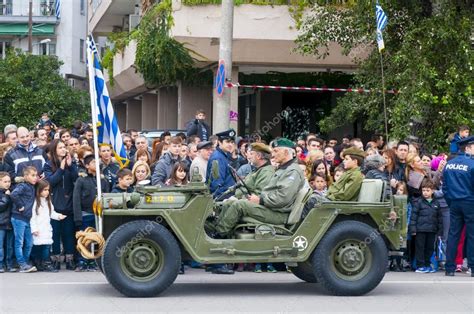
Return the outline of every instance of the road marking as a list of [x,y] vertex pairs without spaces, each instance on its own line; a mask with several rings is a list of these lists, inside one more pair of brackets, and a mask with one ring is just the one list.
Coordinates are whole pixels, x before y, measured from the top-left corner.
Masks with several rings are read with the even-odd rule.
[[105,284],[109,284],[106,282],[41,282],[39,283],[30,283],[27,285],[92,285]]

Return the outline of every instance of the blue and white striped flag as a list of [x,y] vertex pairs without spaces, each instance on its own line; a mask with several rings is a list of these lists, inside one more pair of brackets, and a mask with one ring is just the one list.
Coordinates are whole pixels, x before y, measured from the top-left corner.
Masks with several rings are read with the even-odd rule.
[[388,19],[382,8],[378,2],[376,4],[376,20],[377,28],[376,32],[378,48],[380,53],[384,48],[385,48],[382,33],[386,26],[388,21]]
[[97,48],[91,35],[87,37],[87,61],[89,73],[89,81],[92,105],[93,124],[96,123],[98,131],[98,144],[110,144],[114,152],[114,156],[122,168],[127,166],[129,161],[128,161],[120,130],[109,95],[98,56]]
[[61,18],[60,4],[60,0],[56,0],[55,3],[55,8],[56,18],[59,19]]

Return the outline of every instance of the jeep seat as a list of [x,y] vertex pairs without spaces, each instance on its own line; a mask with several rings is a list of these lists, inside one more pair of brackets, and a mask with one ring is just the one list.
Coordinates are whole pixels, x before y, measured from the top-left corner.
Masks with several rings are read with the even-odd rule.
[[384,201],[384,193],[386,189],[385,184],[386,184],[383,180],[377,179],[364,179],[362,183],[357,202],[362,203],[376,203]]
[[[303,209],[306,202],[309,198],[313,191],[310,189],[302,188],[297,194],[294,204],[288,218],[286,226],[290,226],[294,225],[300,221]],[[271,225],[271,224],[263,222],[251,217],[246,216],[242,217],[241,221],[247,224],[251,224],[256,225],[264,224]],[[273,225],[278,229],[285,229],[285,225]]]

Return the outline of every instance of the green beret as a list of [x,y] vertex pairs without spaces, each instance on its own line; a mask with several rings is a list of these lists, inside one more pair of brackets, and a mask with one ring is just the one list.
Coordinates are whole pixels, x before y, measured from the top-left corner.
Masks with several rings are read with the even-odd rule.
[[272,148],[278,147],[282,147],[293,148],[295,147],[294,141],[293,143],[291,140],[284,138],[280,138],[275,140],[272,142]]
[[366,157],[366,153],[363,151],[359,149],[354,147],[352,147],[345,149],[343,152],[343,157],[345,157],[347,155],[351,155],[358,156],[362,158],[364,158]]
[[250,148],[252,151],[266,153],[271,154],[271,150],[270,147],[262,143],[252,143],[250,146]]

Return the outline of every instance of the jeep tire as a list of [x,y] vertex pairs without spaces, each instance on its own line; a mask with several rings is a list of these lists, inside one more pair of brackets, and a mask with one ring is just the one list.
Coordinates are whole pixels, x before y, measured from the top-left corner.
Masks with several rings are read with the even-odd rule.
[[324,236],[313,253],[312,260],[315,276],[324,289],[333,295],[346,296],[357,296],[366,294],[375,288],[381,281],[385,275],[388,256],[386,245],[380,233],[370,226],[364,223],[356,221],[342,221],[332,226]]
[[155,222],[146,220],[139,220],[126,223],[117,228],[107,239],[102,260],[103,271],[108,281],[114,288],[127,297],[150,297],[158,295],[171,285],[176,280],[181,263],[181,254],[179,245],[173,235],[163,226]]
[[317,283],[317,280],[314,273],[314,269],[310,261],[304,261],[306,262],[301,262],[295,267],[289,267],[289,268],[294,275],[298,278],[306,282],[311,283]]

